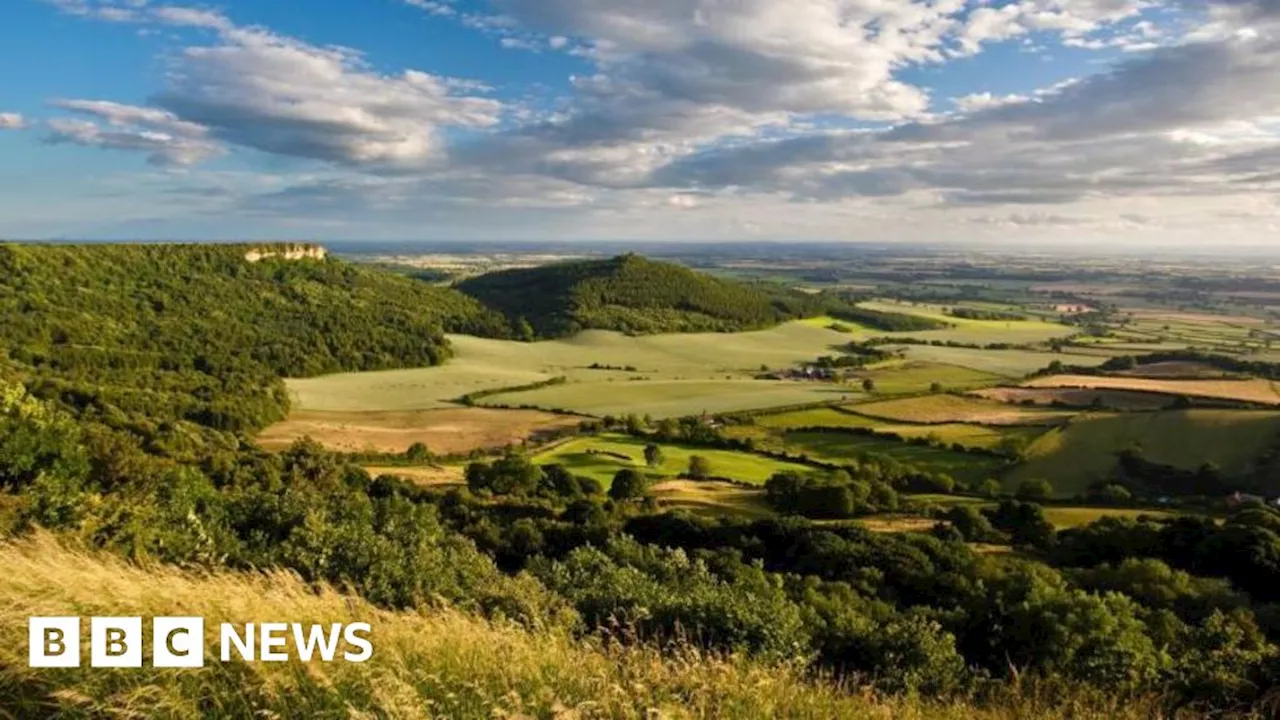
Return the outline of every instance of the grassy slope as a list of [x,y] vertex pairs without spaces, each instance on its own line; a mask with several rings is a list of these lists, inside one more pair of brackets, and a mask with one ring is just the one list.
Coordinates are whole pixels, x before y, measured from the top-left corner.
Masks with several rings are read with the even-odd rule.
[[875,383],[875,393],[882,395],[914,394],[930,391],[936,382],[944,391],[954,391],[974,389],[995,385],[1006,380],[1000,376],[960,366],[912,361],[904,362],[890,362],[858,373],[858,377],[870,379]]
[[[809,679],[795,666],[769,667],[739,658],[710,657],[688,648],[659,653],[647,647],[624,649],[549,631],[530,631],[487,622],[447,610],[400,613],[379,612],[360,600],[325,590],[318,594],[289,574],[193,574],[167,568],[139,569],[119,560],[68,552],[46,538],[0,548],[0,717],[341,718],[349,717],[490,719],[495,717],[584,718],[860,718],[1032,720],[1150,717],[1152,707],[1101,698],[1083,699],[1075,709],[1027,696],[1004,698],[991,709],[914,699],[880,700]],[[281,620],[296,622],[371,622],[375,655],[369,663],[212,663],[194,670],[27,670],[26,618],[34,615],[203,616],[211,636],[206,652],[216,657],[218,623]]]
[[1211,461],[1229,473],[1243,471],[1280,434],[1280,413],[1266,411],[1189,410],[1116,415],[1102,414],[1083,416],[1064,428],[1051,431],[1031,446],[1027,462],[1017,468],[1007,477],[1010,488],[1026,478],[1050,479],[1059,495],[1072,495],[1084,491],[1090,482],[1106,476],[1114,467],[1116,453],[1136,442],[1142,446],[1145,456],[1152,461],[1189,469]]
[[915,360],[961,366],[1012,378],[1019,378],[1044,368],[1056,360],[1068,365],[1098,366],[1109,358],[1102,356],[1018,350],[988,350],[960,347],[921,345],[903,346],[907,358]]
[[[449,335],[455,357],[445,366],[375,373],[351,373],[287,382],[296,404],[302,409],[343,411],[423,409],[446,406],[447,401],[467,393],[531,383],[559,376],[569,377],[570,385],[592,385],[639,376],[655,380],[698,380],[722,382],[727,374],[738,392],[745,388],[740,385],[762,366],[783,367],[833,352],[833,347],[848,341],[846,335],[801,323],[788,323],[768,330],[731,334],[709,333],[632,337],[610,331],[590,331],[560,340],[529,343]],[[591,363],[617,367],[634,366],[637,372],[589,370]],[[502,395],[502,401],[523,405],[525,398]],[[763,383],[745,386],[753,390],[769,387]],[[598,386],[582,395],[592,398]]]
[[851,399],[857,394],[847,387],[827,383],[720,379],[706,380],[627,381],[608,383],[574,383],[521,392],[490,396],[480,401],[482,405],[529,406],[554,410],[565,410],[599,416],[633,413],[658,418],[677,417],[706,413],[729,412]]
[[[812,472],[812,468],[802,465],[778,461],[752,454],[723,450],[686,447],[668,444],[662,445],[664,460],[661,466],[651,469],[645,468],[643,450],[647,443],[641,439],[620,435],[606,435],[571,440],[535,457],[535,462],[542,464],[559,463],[574,473],[594,477],[608,487],[617,471],[626,468],[643,468],[650,473],[667,477],[675,477],[687,469],[690,455],[698,455],[709,459],[713,475],[751,483],[763,483],[776,472],[789,470],[804,473]],[[631,463],[608,455],[588,454],[589,450],[618,453],[632,457]]]
[[971,482],[984,480],[997,474],[1002,464],[1001,459],[984,456],[872,437],[830,433],[786,432],[782,441],[790,452],[802,452],[817,460],[835,463],[841,463],[860,459],[868,455],[886,456],[925,470],[950,474],[957,479]]

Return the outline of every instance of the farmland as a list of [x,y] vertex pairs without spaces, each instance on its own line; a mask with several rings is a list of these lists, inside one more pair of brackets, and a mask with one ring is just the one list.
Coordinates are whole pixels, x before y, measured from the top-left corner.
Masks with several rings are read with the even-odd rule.
[[885,420],[915,423],[973,423],[991,425],[1048,425],[1061,423],[1071,416],[1070,412],[1021,407],[977,398],[944,394],[933,395],[859,404],[853,407],[860,414]]
[[762,484],[775,473],[785,471],[805,473],[814,471],[810,467],[741,452],[662,444],[663,463],[655,467],[646,467],[643,452],[647,441],[627,436],[610,434],[576,439],[560,444],[533,457],[537,464],[559,464],[571,472],[598,480],[607,488],[618,471],[627,468],[639,468],[656,477],[675,478],[687,470],[690,456],[698,455],[709,460],[712,475],[744,482]]
[[[330,411],[413,410],[446,407],[464,394],[518,386],[564,377],[577,386],[637,379],[674,381],[699,380],[708,382],[730,380],[732,393],[758,386],[744,385],[761,366],[787,366],[833,352],[833,347],[848,340],[839,333],[797,321],[759,332],[676,334],[633,337],[610,331],[589,331],[564,339],[531,343],[449,335],[455,356],[442,366],[378,372],[340,374],[287,381],[297,409]],[[636,368],[632,371],[590,368],[592,364],[608,368]],[[711,384],[703,388],[710,395],[716,394]],[[506,398],[517,405],[520,399]]]
[[1155,410],[1169,408],[1175,399],[1162,393],[1125,390],[1115,390],[1071,388],[996,387],[972,391],[972,395],[1005,403],[1067,406],[1075,408],[1088,408],[1093,407],[1129,411]]
[[937,473],[946,473],[960,481],[979,482],[987,478],[999,475],[1003,462],[1000,458],[960,452],[945,448],[905,443],[882,437],[807,431],[788,431],[779,436],[780,445],[790,451],[803,453],[816,460],[838,464],[878,457],[888,458],[915,467]]
[[[874,408],[883,403],[872,403],[833,408],[828,407],[760,415],[754,418],[752,426],[729,428],[729,434],[738,437],[748,437],[774,446],[798,451],[802,449],[787,442],[788,431],[812,428],[863,428],[885,436],[894,435],[904,439],[925,439],[939,445],[957,444],[972,448],[994,449],[1000,447],[1006,438],[1015,437],[1029,443],[1046,429],[1033,421],[1019,427],[1009,426],[993,427],[962,420],[915,421],[904,418],[899,420],[878,418],[863,412],[867,408]],[[904,403],[923,406],[948,396],[928,396],[884,403]],[[1059,420],[1052,413],[1036,413],[1032,410],[1029,415],[1042,422],[1049,423]],[[1009,412],[1018,413],[1021,408],[1011,408]]]
[[1148,378],[1075,375],[1056,375],[1032,379],[1024,383],[1024,387],[1039,388],[1086,388],[1154,392],[1177,396],[1198,397],[1240,401],[1264,404],[1280,404],[1280,396],[1273,381],[1258,379],[1242,380],[1169,380]]
[[907,358],[918,361],[964,367],[1007,378],[1019,378],[1043,369],[1053,362],[1058,361],[1065,364],[1090,367],[1099,365],[1107,360],[1107,356],[1099,356],[1026,350],[991,350],[962,347],[923,345],[906,345],[900,347]]
[[662,418],[844,400],[858,395],[849,388],[826,383],[732,379],[714,380],[658,380],[575,382],[532,390],[488,396],[480,401],[482,405],[535,407],[601,416],[632,413]]
[[857,377],[871,380],[874,384],[874,391],[881,395],[913,394],[927,392],[936,386],[946,391],[964,390],[994,385],[1004,380],[1001,376],[960,366],[920,362],[892,363],[873,369],[859,372]]
[[910,303],[887,301],[863,302],[860,307],[885,312],[903,313],[950,323],[956,327],[948,329],[906,333],[902,335],[921,340],[950,341],[977,344],[1007,343],[1014,344],[1025,344],[1042,343],[1052,339],[1065,337],[1071,334],[1071,329],[1058,323],[1036,320],[1010,321],[998,320],[974,320],[955,317],[944,312],[943,306],[921,303]]
[[494,448],[518,443],[539,432],[573,426],[580,422],[580,418],[526,410],[503,411],[481,408],[455,408],[391,412],[344,412],[300,410],[292,413],[288,419],[265,429],[257,440],[268,449],[280,449],[302,437],[310,437],[330,449],[345,452],[401,453],[415,443],[424,443],[433,452],[443,454],[463,453],[479,448]]
[[1186,410],[1151,413],[1114,414],[1102,413],[1082,416],[1065,427],[1052,430],[1029,447],[1026,462],[1016,467],[1007,477],[1006,487],[1013,488],[1024,479],[1041,478],[1051,480],[1057,494],[1066,496],[1085,492],[1089,483],[1108,476],[1115,466],[1115,453],[1133,446],[1141,447],[1145,457],[1151,461],[1186,469],[1194,469],[1211,462],[1229,473],[1242,473],[1280,435],[1280,413],[1264,411],[1220,410]]

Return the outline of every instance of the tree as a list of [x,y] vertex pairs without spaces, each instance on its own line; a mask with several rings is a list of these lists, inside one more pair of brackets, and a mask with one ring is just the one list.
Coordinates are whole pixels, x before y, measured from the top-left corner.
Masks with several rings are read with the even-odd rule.
[[624,501],[642,498],[647,494],[649,483],[648,478],[642,473],[634,469],[628,468],[619,471],[615,474],[609,492],[609,497],[616,501]]
[[942,393],[944,388],[940,382],[931,382],[930,389],[931,394],[937,394]]
[[708,459],[702,456],[696,455],[689,457],[687,474],[691,479],[703,480],[711,477],[712,472],[711,465]]
[[427,445],[421,442],[415,442],[406,449],[405,456],[407,461],[417,464],[421,464],[429,462],[432,456]]
[[634,435],[638,435],[642,433],[644,429],[644,424],[640,417],[634,413],[629,413],[623,417],[624,430],[629,434]]
[[665,459],[660,446],[650,443],[645,446],[644,451],[645,462],[648,467],[653,468],[660,466]]
[[1024,437],[1015,435],[1007,435],[1000,440],[996,445],[996,451],[1005,456],[1016,459],[1023,459],[1029,444],[1028,440]]
[[944,517],[961,535],[968,542],[993,542],[999,540],[998,535],[988,518],[978,510],[970,506],[959,505],[951,508]]
[[1026,500],[1042,500],[1051,497],[1053,493],[1052,485],[1046,480],[1042,479],[1029,479],[1021,482],[1018,487],[1016,493],[1016,497]]
[[988,478],[979,485],[977,492],[983,496],[991,498],[995,497],[1001,493],[1003,487],[1001,482],[994,478]]
[[862,387],[865,392],[869,393],[873,393],[876,389],[876,385],[873,379],[869,378],[865,378],[862,382]]
[[474,492],[487,491],[495,495],[530,495],[536,492],[543,483],[544,477],[543,470],[521,455],[509,454],[489,464],[478,462],[470,464],[466,471],[466,480],[469,488]]

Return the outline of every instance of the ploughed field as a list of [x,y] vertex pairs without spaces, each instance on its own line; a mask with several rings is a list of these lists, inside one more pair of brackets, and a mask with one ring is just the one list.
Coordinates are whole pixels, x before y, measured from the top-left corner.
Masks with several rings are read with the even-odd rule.
[[1230,400],[1274,405],[1280,403],[1280,395],[1274,382],[1263,379],[1170,380],[1153,378],[1076,375],[1054,375],[1036,378],[1023,383],[1024,387],[1039,388],[1078,388],[1138,391],[1164,393],[1169,395]]
[[454,408],[431,410],[344,412],[302,410],[293,412],[288,419],[268,427],[257,438],[266,449],[282,449],[301,437],[310,437],[331,449],[344,452],[402,453],[415,443],[424,443],[432,451],[439,454],[465,453],[478,448],[494,448],[520,442],[540,432],[577,425],[581,418],[531,410],[506,411],[483,408]]
[[919,423],[971,423],[991,425],[1050,425],[1059,424],[1071,416],[1071,412],[1018,406],[976,398],[946,394],[926,396],[859,404],[855,408],[859,414],[885,420]]

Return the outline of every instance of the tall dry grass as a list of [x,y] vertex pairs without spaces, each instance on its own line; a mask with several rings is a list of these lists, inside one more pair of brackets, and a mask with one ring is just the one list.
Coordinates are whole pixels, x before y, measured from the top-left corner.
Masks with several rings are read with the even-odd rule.
[[[329,589],[317,591],[290,574],[198,573],[166,567],[136,567],[116,558],[67,548],[47,534],[0,545],[0,717],[25,718],[580,718],[899,718],[906,720],[1125,719],[1158,717],[1153,705],[1083,695],[1065,703],[1050,702],[1041,693],[1009,693],[984,708],[917,698],[881,698],[847,692],[837,685],[807,676],[799,666],[766,666],[744,658],[708,655],[691,648],[665,653],[651,647],[627,647],[489,622],[452,611],[388,612]],[[204,616],[206,620],[206,668],[186,670],[28,669],[27,664],[27,617],[34,615]],[[216,626],[222,622],[371,622],[375,656],[368,663],[219,663]]]

